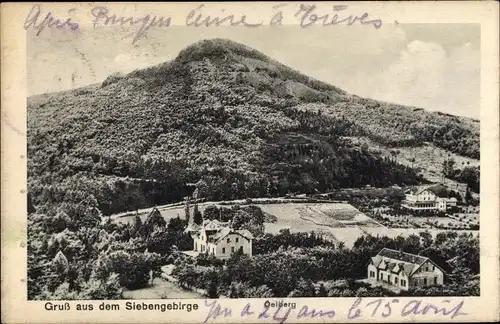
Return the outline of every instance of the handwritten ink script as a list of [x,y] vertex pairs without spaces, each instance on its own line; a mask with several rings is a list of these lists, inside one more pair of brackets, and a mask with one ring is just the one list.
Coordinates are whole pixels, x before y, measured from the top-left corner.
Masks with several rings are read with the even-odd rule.
[[[263,26],[283,26],[283,20],[288,18],[290,23],[298,25],[302,28],[307,28],[315,25],[324,27],[338,25],[345,25],[350,26],[355,24],[371,26],[376,29],[382,28],[383,23],[381,19],[371,19],[369,13],[351,13],[349,7],[345,5],[334,5],[329,12],[321,11],[315,4],[280,4],[272,7],[272,13],[270,17],[259,15],[259,17],[250,17],[246,14],[235,14],[221,9],[219,14],[205,14],[205,5],[201,4],[189,11],[182,21],[174,22],[172,17],[168,15],[161,16],[148,14],[139,17],[131,16],[121,16],[114,13],[105,6],[96,6],[90,9],[92,27],[121,26],[137,27],[136,31],[130,35],[134,44],[146,36],[147,31],[154,27],[163,28],[181,24],[190,27],[205,27],[238,26],[253,28]],[[35,29],[38,36],[46,28],[68,29],[74,31],[80,30],[80,24],[70,17],[58,18],[50,11],[43,12],[39,4],[32,6],[24,22],[24,29]],[[295,13],[289,17],[285,17],[284,10],[288,6],[296,6],[290,11]],[[68,10],[68,16],[74,14],[77,9]]]
[[145,36],[147,31],[152,27],[169,27],[171,23],[171,17],[157,16],[148,14],[142,17],[137,18],[133,17],[118,17],[115,15],[110,13],[106,7],[100,6],[92,9],[91,13],[94,18],[93,23],[94,28],[99,25],[110,26],[122,26],[126,25],[133,26],[139,25],[139,30],[135,33],[133,33],[133,45],[140,39]]
[[267,301],[260,308],[248,303],[240,310],[232,310],[231,308],[223,306],[221,300],[206,300],[205,305],[208,312],[204,320],[204,323],[214,322],[218,319],[225,319],[229,321],[233,318],[238,317],[249,318],[253,320],[281,323],[290,322],[295,322],[296,319],[316,318],[332,319],[337,317],[341,320],[347,318],[348,320],[371,319],[378,317],[387,318],[392,316],[397,317],[415,317],[428,315],[439,316],[444,321],[468,314],[463,311],[464,301],[452,301],[446,299],[436,303],[427,302],[420,299],[416,299],[408,301],[401,301],[398,299],[372,299],[368,300],[358,297],[348,309],[333,309],[335,308],[323,309],[315,308],[305,305],[296,308],[294,303],[271,303]]
[[[25,20],[24,25],[25,30],[32,29],[36,30],[36,35],[39,36],[43,30],[47,27],[52,28],[62,29],[67,28],[73,31],[77,31],[79,28],[79,24],[71,20],[71,18],[62,19],[56,18],[50,11],[44,15],[41,12],[41,7],[37,4],[32,7]],[[75,9],[71,9],[67,12],[69,14],[75,11]],[[42,16],[45,18],[40,18]]]

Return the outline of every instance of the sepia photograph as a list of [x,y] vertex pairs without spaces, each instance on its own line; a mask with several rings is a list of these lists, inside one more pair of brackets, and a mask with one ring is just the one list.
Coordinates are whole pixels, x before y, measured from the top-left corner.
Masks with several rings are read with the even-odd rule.
[[253,28],[236,27],[151,29],[142,36],[126,27],[81,28],[76,38],[70,29],[28,30],[26,42],[27,166],[27,300],[188,299],[266,298],[271,304],[288,297],[480,296],[480,128],[481,26],[477,24],[421,23],[392,23],[379,30],[369,26],[339,26],[332,28],[288,26]]

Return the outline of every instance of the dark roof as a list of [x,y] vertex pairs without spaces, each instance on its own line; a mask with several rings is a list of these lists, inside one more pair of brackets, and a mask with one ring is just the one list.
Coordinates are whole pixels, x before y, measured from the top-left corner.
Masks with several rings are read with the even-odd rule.
[[424,191],[428,191],[436,195],[439,190],[435,187],[429,186],[425,186],[427,187],[418,187],[409,189],[404,192],[405,194],[418,195],[424,192]]
[[419,265],[428,260],[428,258],[421,256],[408,253],[400,251],[384,248],[378,254],[378,255],[389,258],[417,265]]
[[251,240],[253,237],[251,233],[247,230],[235,230],[227,227],[223,227],[213,234],[209,235],[207,241],[211,243],[215,243],[216,244],[226,237],[227,235],[232,234],[237,234],[243,237],[248,240]]
[[448,272],[442,268],[429,258],[400,251],[384,248],[375,256],[371,258],[371,260],[375,266],[380,269],[380,266],[385,257],[386,258],[385,262],[387,266],[386,270],[393,271],[397,263],[400,269],[408,276],[412,275],[427,261],[431,262],[438,268],[445,273]]

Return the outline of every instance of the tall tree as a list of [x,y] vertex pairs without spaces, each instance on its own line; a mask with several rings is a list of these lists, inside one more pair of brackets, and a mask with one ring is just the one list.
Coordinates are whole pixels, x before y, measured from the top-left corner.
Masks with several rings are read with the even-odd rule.
[[465,197],[465,201],[467,204],[471,204],[471,203],[473,199],[471,192],[469,188],[469,185],[467,185],[466,190]]
[[140,233],[141,229],[143,224],[141,219],[137,213],[134,217],[134,221],[133,225],[132,230],[133,235]]
[[189,197],[185,198],[185,217],[187,222],[189,223],[190,221],[190,211],[189,198],[187,198]]
[[198,206],[197,204],[194,205],[193,218],[193,222],[198,225],[201,225],[203,221],[202,213],[199,211]]

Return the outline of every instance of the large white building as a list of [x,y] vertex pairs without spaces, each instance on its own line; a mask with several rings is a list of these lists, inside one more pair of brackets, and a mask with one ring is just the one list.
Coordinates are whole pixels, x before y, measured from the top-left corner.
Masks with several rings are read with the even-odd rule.
[[204,253],[211,254],[221,259],[226,259],[230,257],[232,253],[239,251],[247,255],[252,256],[252,243],[253,235],[247,230],[236,230],[229,227],[228,223],[220,222],[216,220],[205,220],[201,226],[194,224],[190,224],[186,230],[188,232],[192,235],[194,242],[193,251],[193,255]]
[[381,283],[402,290],[407,290],[416,287],[422,287],[438,285],[443,285],[444,281],[444,271],[435,263],[429,258],[400,251],[384,248],[376,256],[372,257],[367,269],[368,277],[368,281],[375,283]]
[[425,210],[446,211],[450,207],[456,206],[457,202],[457,198],[451,198],[439,197],[433,192],[427,188],[422,188],[415,190],[410,190],[405,193],[405,199],[402,203],[402,207],[413,210]]

